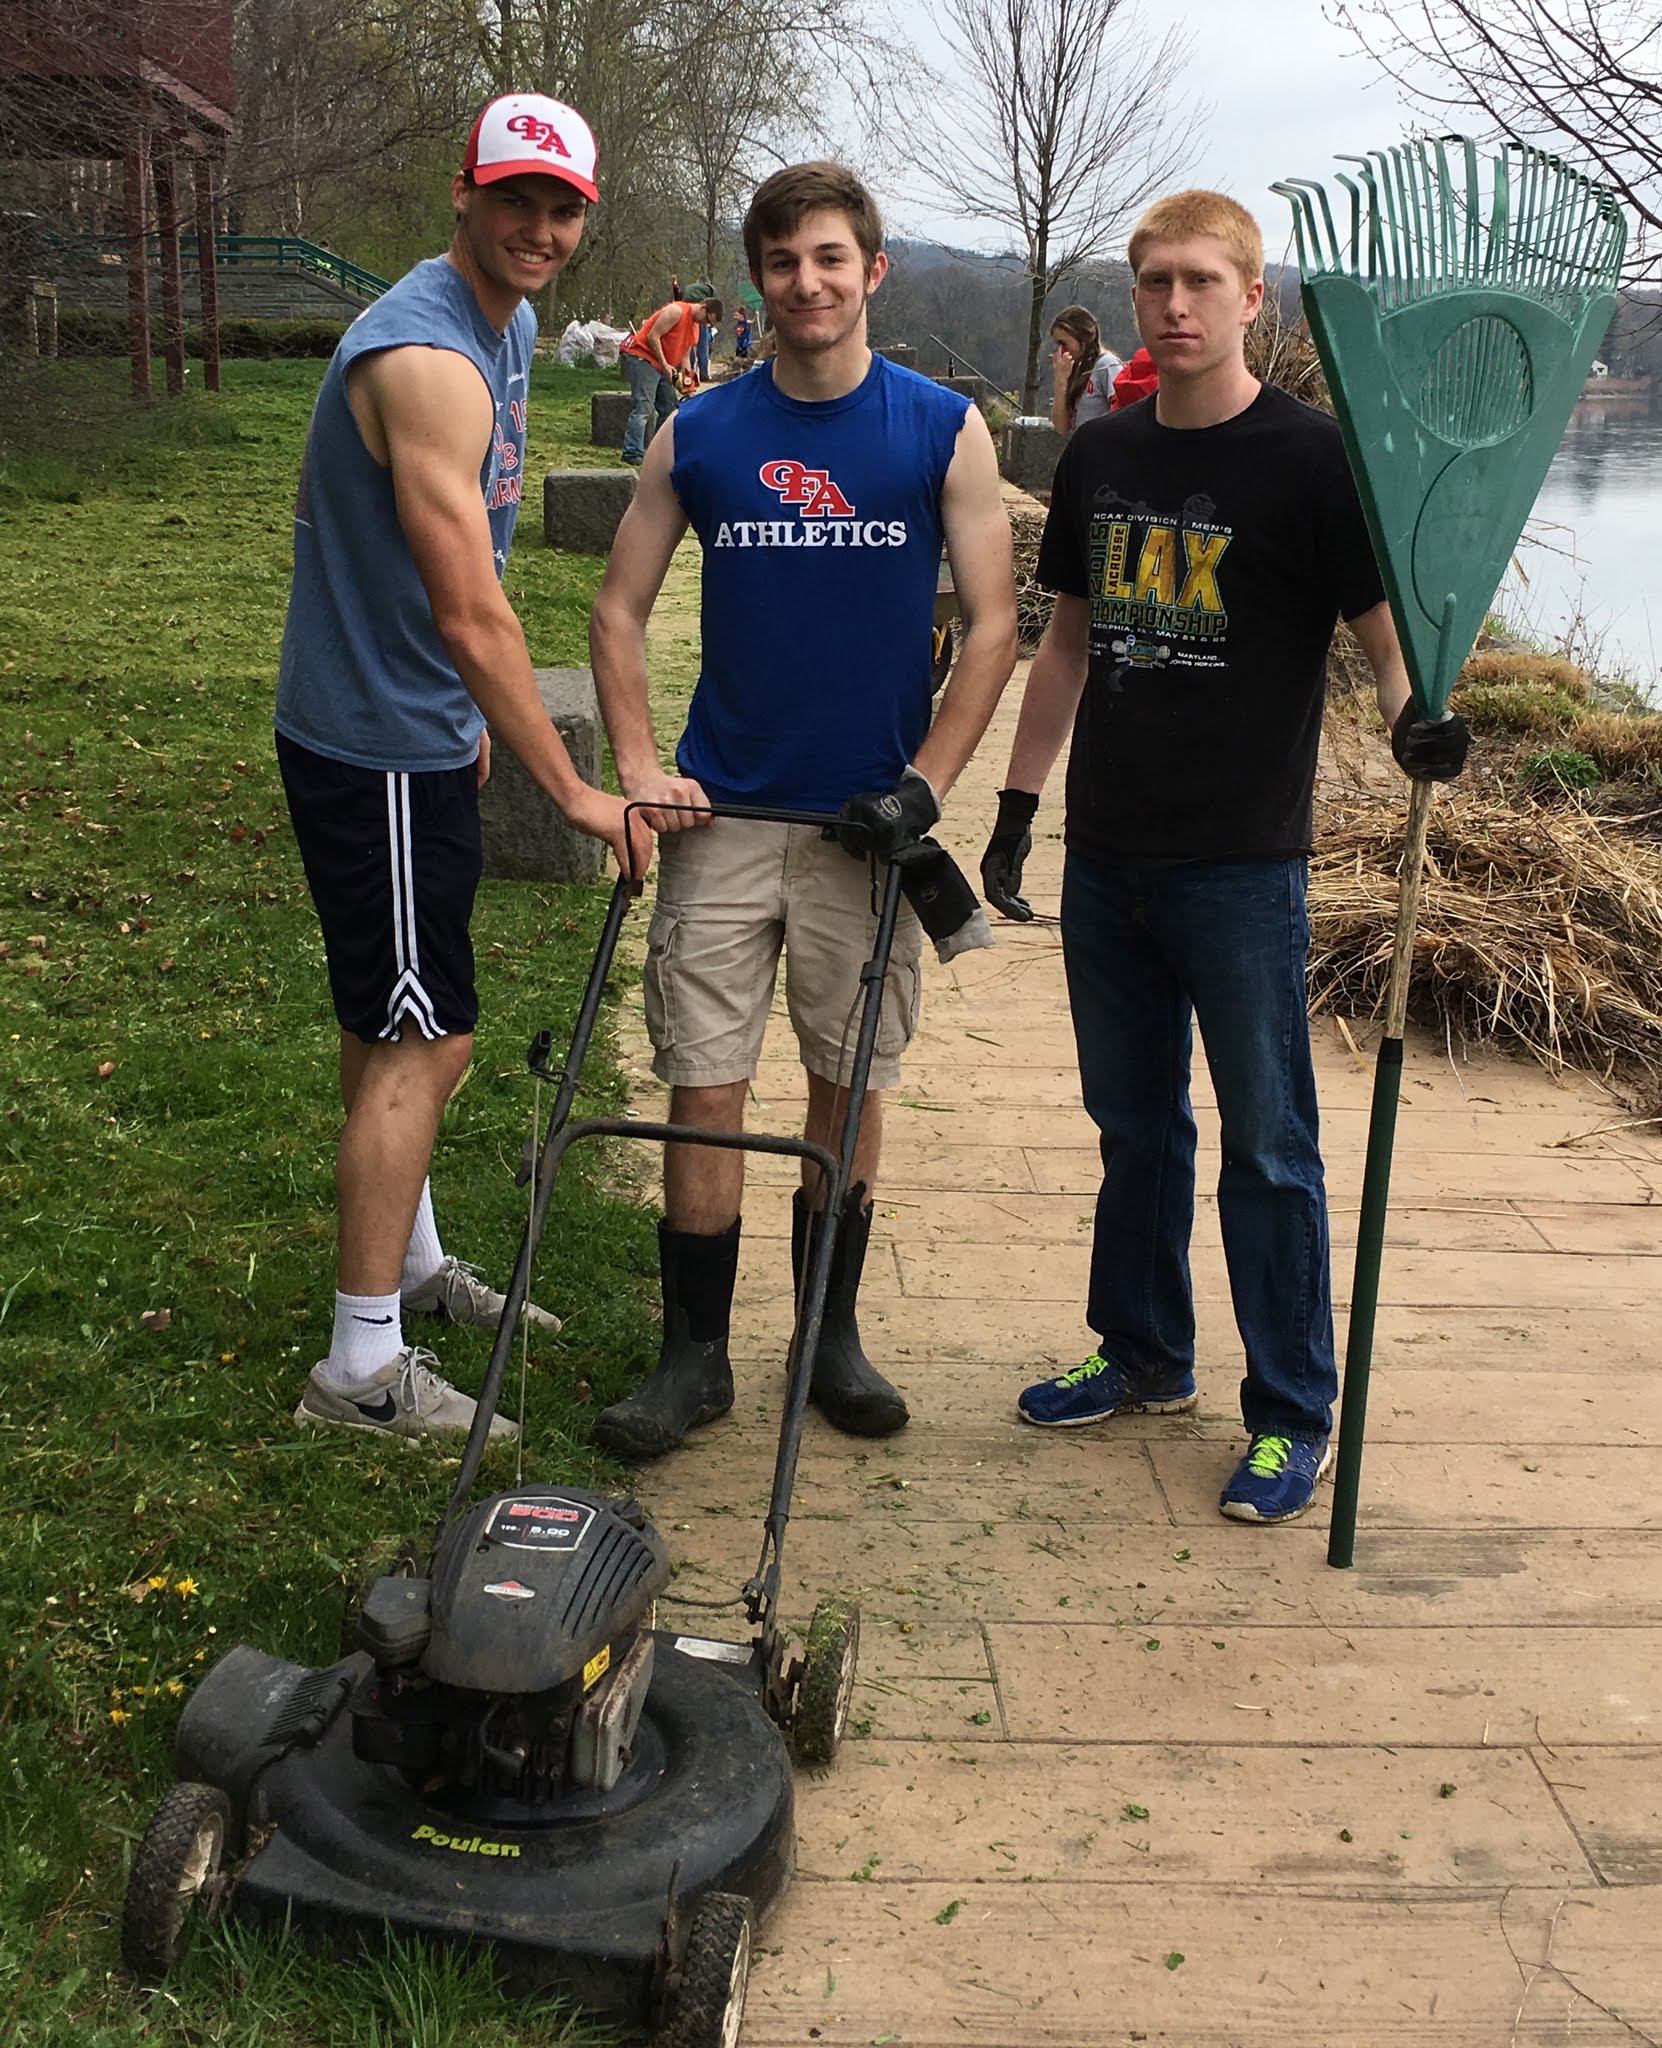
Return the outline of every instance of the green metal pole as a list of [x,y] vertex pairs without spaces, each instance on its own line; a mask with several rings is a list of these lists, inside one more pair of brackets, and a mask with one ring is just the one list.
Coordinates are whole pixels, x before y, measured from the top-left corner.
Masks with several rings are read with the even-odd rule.
[[1403,1064],[1403,1043],[1412,961],[1433,785],[1416,779],[1411,785],[1383,1039],[1377,1054],[1349,1321],[1328,1559],[1330,1566],[1346,1569],[1352,1565],[1362,1457],[1395,1128]]

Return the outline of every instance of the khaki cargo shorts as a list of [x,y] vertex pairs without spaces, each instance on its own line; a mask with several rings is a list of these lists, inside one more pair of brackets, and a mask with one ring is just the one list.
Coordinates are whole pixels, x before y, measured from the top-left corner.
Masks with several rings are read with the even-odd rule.
[[[659,841],[659,880],[644,973],[645,1008],[657,1077],[673,1086],[718,1086],[754,1078],[773,999],[780,953],[785,952],[785,1001],[806,1068],[835,1085],[849,1082],[859,1018],[860,970],[870,957],[876,926],[871,865],[821,837],[820,827],[719,819],[709,826],[666,835]],[[876,1090],[899,1081],[901,1054],[915,1031],[919,1015],[921,928],[910,906],[901,901],[868,1083]]]

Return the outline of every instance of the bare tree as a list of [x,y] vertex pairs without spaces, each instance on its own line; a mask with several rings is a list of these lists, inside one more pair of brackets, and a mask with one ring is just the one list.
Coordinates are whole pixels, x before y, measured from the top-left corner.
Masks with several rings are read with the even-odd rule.
[[916,52],[885,33],[859,0],[763,0],[709,0],[697,35],[679,49],[675,62],[675,118],[693,174],[694,196],[704,223],[705,273],[713,279],[721,223],[737,221],[750,189],[766,171],[806,151],[837,152],[825,121],[826,110],[839,106],[863,132],[851,154],[870,168],[893,94],[891,80],[920,71]]
[[958,69],[934,95],[930,119],[917,122],[911,154],[946,212],[1006,228],[1022,255],[1029,284],[1028,333],[1022,404],[1029,413],[1036,405],[1045,299],[1085,262],[1113,248],[1137,213],[1180,174],[1189,159],[1199,124],[1196,111],[1176,99],[1172,88],[1188,54],[1187,38],[1175,29],[1153,39],[1140,33],[1134,0],[931,0],[931,18],[957,55]]
[[239,109],[230,169],[229,209],[233,226],[305,235],[344,207],[349,217],[360,215],[370,195],[399,179],[405,152],[452,138],[483,91],[475,14],[468,0],[232,0]]
[[677,71],[675,122],[684,139],[703,231],[703,275],[714,283],[720,228],[741,213],[744,189],[754,182],[754,166],[768,130],[786,120],[800,98],[788,40],[754,32],[739,5],[729,5],[707,22],[684,49]]
[[1602,178],[1634,213],[1641,230],[1629,247],[1629,282],[1662,278],[1662,16],[1653,0],[1338,0],[1333,13],[1411,101],[1444,124],[1468,125],[1474,116],[1493,134],[1553,150]]

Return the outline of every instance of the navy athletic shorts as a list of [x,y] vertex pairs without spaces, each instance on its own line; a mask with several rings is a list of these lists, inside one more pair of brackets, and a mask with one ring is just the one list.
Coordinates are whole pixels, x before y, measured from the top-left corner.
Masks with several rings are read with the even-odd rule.
[[341,1027],[368,1043],[400,1039],[407,1025],[428,1039],[473,1032],[478,1012],[469,924],[483,864],[475,766],[425,773],[387,773],[337,761],[304,748],[277,734],[277,754],[304,870],[321,923],[334,1008]]

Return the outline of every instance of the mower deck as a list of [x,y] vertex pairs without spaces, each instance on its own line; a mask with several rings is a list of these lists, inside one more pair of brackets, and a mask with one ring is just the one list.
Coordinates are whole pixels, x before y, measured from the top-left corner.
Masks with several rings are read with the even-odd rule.
[[355,1756],[346,1696],[371,1667],[363,1653],[316,1672],[241,1645],[219,1663],[194,1693],[177,1732],[178,1774],[221,1788],[232,1802],[229,1850],[252,1851],[230,1891],[229,1912],[257,1926],[294,1928],[314,1947],[343,1950],[382,1943],[387,1929],[444,1943],[490,1943],[506,1988],[523,1996],[556,1986],[632,2027],[654,2026],[662,1989],[671,1881],[678,1902],[717,1892],[748,1898],[760,1923],[789,1885],[794,1859],[794,1784],[786,1742],[763,1708],[756,1660],[731,1661],[736,1647],[658,1632],[653,1676],[632,1759],[616,1787],[534,1809],[502,1800],[432,1802],[397,1769]]

